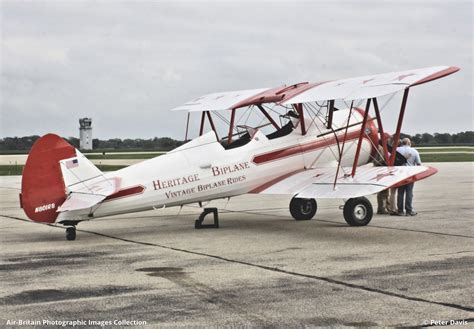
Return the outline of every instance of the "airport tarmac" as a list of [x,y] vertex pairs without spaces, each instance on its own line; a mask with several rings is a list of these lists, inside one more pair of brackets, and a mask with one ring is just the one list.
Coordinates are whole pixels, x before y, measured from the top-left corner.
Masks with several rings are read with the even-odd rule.
[[79,224],[76,241],[65,241],[65,229],[28,222],[17,202],[21,177],[0,177],[0,221],[1,257],[0,326],[20,320],[41,321],[46,320],[143,321],[152,326],[239,326],[262,327],[367,326],[408,326],[431,325],[435,321],[461,321],[474,322],[474,297],[473,280],[474,258],[474,163],[437,163],[438,174],[415,185],[415,207],[419,214],[415,217],[398,217],[375,215],[368,227],[347,227],[338,206],[343,202],[336,200],[318,200],[318,212],[313,220],[299,222],[292,220],[288,210],[289,197],[247,195],[231,199],[228,204],[222,200],[209,204],[220,208],[220,229],[194,230],[194,221],[200,212],[197,207],[174,208],[105,218]]

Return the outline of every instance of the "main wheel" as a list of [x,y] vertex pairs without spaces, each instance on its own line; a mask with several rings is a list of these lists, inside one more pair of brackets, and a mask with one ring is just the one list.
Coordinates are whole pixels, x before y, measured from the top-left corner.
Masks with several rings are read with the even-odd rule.
[[352,226],[365,226],[371,221],[373,214],[373,210],[372,206],[370,202],[367,198],[363,197],[357,198],[352,198],[346,201],[343,211],[344,217],[347,223]]
[[68,227],[66,230],[66,239],[70,241],[75,240],[76,236],[76,228],[74,227]]
[[315,199],[306,199],[298,198],[294,197],[291,201],[289,207],[290,212],[292,216],[295,220],[309,220],[313,218],[316,213],[317,209],[317,204]]

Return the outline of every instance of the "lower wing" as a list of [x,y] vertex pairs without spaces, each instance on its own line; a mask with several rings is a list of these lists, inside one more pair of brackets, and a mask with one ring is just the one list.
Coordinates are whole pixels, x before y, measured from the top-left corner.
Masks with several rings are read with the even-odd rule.
[[398,166],[394,167],[372,166],[368,165],[359,167],[355,175],[345,174],[351,172],[352,168],[340,168],[336,182],[335,179],[337,167],[325,168],[318,168],[310,169],[300,172],[291,173],[277,178],[253,190],[249,193],[275,194],[292,195],[299,198],[340,198],[345,199],[359,197],[372,194],[377,193],[388,188],[401,186],[407,184],[426,178],[436,173],[437,169],[425,166]]

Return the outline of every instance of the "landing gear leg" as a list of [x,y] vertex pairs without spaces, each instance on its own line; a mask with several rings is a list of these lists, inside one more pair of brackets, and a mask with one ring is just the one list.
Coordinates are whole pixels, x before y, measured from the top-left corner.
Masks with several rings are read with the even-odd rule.
[[[219,228],[218,213],[218,212],[217,208],[204,208],[204,211],[200,214],[199,218],[195,221],[195,227],[196,229],[209,228]],[[203,224],[206,215],[211,214],[209,213],[213,213],[214,220],[214,224]]]
[[70,241],[71,241],[75,240],[76,236],[76,228],[75,226],[71,226],[66,228],[66,239]]

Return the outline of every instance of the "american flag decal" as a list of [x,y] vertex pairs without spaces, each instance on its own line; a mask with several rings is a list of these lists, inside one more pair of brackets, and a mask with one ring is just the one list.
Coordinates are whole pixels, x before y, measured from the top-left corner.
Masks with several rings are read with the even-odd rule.
[[77,167],[79,166],[78,159],[77,158],[70,160],[66,161],[66,163],[65,164],[67,169],[71,169],[72,168]]

